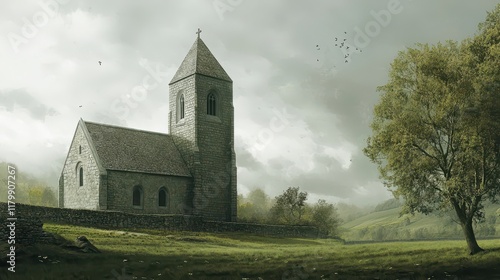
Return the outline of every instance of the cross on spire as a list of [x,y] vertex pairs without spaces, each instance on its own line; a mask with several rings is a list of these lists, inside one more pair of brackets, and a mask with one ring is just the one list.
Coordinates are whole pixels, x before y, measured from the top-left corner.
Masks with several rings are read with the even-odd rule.
[[202,31],[199,27],[198,30],[196,33],[198,36],[198,38],[200,38],[200,34]]

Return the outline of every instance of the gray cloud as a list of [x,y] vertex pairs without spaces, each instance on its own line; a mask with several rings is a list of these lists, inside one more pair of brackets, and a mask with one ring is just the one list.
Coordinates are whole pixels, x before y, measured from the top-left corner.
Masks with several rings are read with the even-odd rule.
[[17,107],[25,109],[29,111],[30,115],[33,119],[40,120],[44,121],[47,116],[55,116],[59,113],[53,108],[46,105],[38,100],[30,94],[24,89],[14,89],[16,90],[0,91],[0,108],[4,107],[3,108],[10,112],[14,112]]
[[[60,6],[57,20],[53,19],[25,44],[21,45],[19,54],[14,56],[9,42],[0,45],[0,60],[11,62],[0,65],[0,105],[10,118],[20,108],[27,109],[32,121],[50,119],[45,128],[48,137],[32,140],[40,155],[49,155],[54,158],[31,157],[19,162],[27,169],[41,170],[47,161],[59,162],[64,156],[79,118],[116,125],[166,132],[168,127],[168,83],[193,42],[198,26],[202,29],[201,37],[234,81],[236,135],[235,140],[240,191],[257,186],[263,187],[272,196],[278,195],[289,186],[299,186],[306,191],[322,196],[334,197],[362,204],[373,203],[386,198],[388,194],[381,186],[376,168],[361,152],[371,132],[368,125],[372,107],[380,99],[375,87],[385,84],[390,64],[398,52],[419,42],[432,43],[449,39],[460,40],[473,35],[488,10],[492,10],[498,0],[475,1],[427,0],[417,1],[401,0],[402,11],[390,20],[359,54],[353,55],[349,63],[344,63],[344,54],[335,44],[334,37],[345,38],[347,43],[354,44],[356,28],[363,29],[374,20],[373,13],[387,8],[388,0],[368,1],[355,0],[333,1],[242,1],[220,16],[211,1],[122,1],[74,0]],[[168,77],[123,116],[110,108],[111,104],[127,95],[149,74],[138,62],[144,58],[153,63],[160,63]],[[4,35],[14,32],[20,34],[24,17],[31,19],[34,13],[42,9],[37,3],[27,4],[8,4],[0,12],[0,32]],[[259,153],[251,153],[260,131],[269,128],[269,122],[275,115],[273,108],[286,111],[293,116],[288,125],[274,134],[273,140]],[[27,139],[13,139],[1,147],[0,154],[13,157],[18,154],[9,154],[9,150],[22,150],[18,143],[25,143]],[[343,150],[352,160],[348,169],[343,168],[342,155],[335,157],[327,151],[328,147]],[[46,86],[44,79],[53,79],[53,86]],[[27,131],[36,125],[26,120]]]

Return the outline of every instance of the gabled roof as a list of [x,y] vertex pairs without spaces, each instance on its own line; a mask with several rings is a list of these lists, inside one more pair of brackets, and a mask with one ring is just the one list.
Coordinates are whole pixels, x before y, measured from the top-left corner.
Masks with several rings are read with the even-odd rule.
[[216,78],[227,81],[232,82],[231,78],[228,75],[216,59],[202,40],[198,37],[187,54],[173,78],[170,83],[171,84],[194,74],[200,74]]
[[115,170],[139,172],[192,177],[186,165],[172,139],[171,135],[102,124],[84,121],[84,125],[89,133],[93,146],[97,153],[98,159],[104,168],[108,170]]

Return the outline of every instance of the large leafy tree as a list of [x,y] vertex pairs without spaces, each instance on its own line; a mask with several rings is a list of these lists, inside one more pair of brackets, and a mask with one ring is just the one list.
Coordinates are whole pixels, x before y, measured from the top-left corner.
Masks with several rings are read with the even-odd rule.
[[329,203],[322,199],[319,199],[317,203],[312,207],[311,221],[312,225],[316,226],[320,232],[326,235],[335,236],[338,232],[341,221],[338,215],[337,210],[333,204]]
[[476,37],[459,43],[451,41],[433,46],[421,44],[401,52],[392,63],[388,83],[378,88],[382,94],[380,103],[374,108],[374,119],[371,125],[373,132],[363,152],[378,165],[381,176],[385,184],[397,197],[402,196],[405,200],[405,211],[411,213],[417,212],[428,213],[435,210],[453,209],[463,230],[470,253],[474,254],[482,250],[477,243],[473,229],[473,222],[484,218],[482,203],[487,199],[495,201],[500,191],[500,84],[500,6],[487,16],[486,22],[480,25],[480,31]]
[[282,193],[284,194],[275,197],[276,200],[270,211],[272,216],[275,221],[286,224],[291,225],[295,225],[303,223],[304,214],[306,210],[306,206],[305,202],[307,199],[307,192],[301,192],[298,187],[290,187]]

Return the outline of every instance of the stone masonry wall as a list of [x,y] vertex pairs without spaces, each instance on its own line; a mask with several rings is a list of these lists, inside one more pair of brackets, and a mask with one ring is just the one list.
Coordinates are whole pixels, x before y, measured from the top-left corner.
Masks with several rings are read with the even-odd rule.
[[29,216],[17,217],[17,220],[13,221],[8,221],[7,208],[7,203],[1,203],[2,211],[0,211],[0,218],[2,222],[0,224],[0,240],[3,242],[9,240],[9,245],[26,244],[32,244],[38,241],[43,236],[43,232],[42,228],[43,224],[39,218]]
[[[192,178],[176,176],[166,176],[154,174],[147,174],[134,172],[114,171],[108,170],[108,210],[125,211],[140,214],[152,213],[157,214],[190,214],[183,211],[186,209],[185,205],[189,205],[188,191],[191,187],[192,183]],[[133,187],[139,184],[143,190],[143,206],[139,208],[133,206],[132,202],[133,194]],[[167,191],[167,207],[159,207],[159,189],[164,187]]]
[[[138,228],[168,230],[187,231],[214,232],[242,232],[252,234],[266,235],[284,237],[307,237],[314,238],[319,237],[317,228],[306,226],[290,226],[268,225],[237,223],[214,221],[205,221],[200,217],[181,215],[134,214],[115,211],[107,211],[43,207],[20,204],[16,204],[16,214],[19,220],[31,221],[26,223],[25,231],[26,240],[39,235],[41,227],[40,220],[43,222],[51,222],[100,228],[115,229],[129,229]],[[7,203],[0,203],[0,209],[7,209]],[[4,238],[7,234],[4,229],[0,233]],[[6,217],[0,216],[4,222]],[[7,212],[3,210],[0,212]]]
[[[99,187],[100,173],[96,162],[91,151],[89,144],[86,138],[80,122],[79,122],[74,139],[70,147],[69,153],[62,171],[64,187],[62,196],[63,198],[63,205],[67,208],[90,209],[99,209]],[[83,166],[83,172],[84,176],[83,181],[83,186],[79,186],[79,166]]]
[[[195,208],[201,210],[202,216],[210,220],[231,221],[231,206],[232,152],[234,143],[232,141],[233,126],[232,93],[232,83],[227,81],[201,75],[196,75],[196,85],[198,114],[197,132],[198,144],[200,152],[200,169],[202,186],[201,192],[195,193]],[[216,116],[207,115],[207,98],[210,93],[214,94],[216,98]],[[202,203],[196,205],[197,201]]]
[[[178,148],[189,170],[193,173],[193,152],[195,140],[195,80],[193,75],[170,85],[169,92],[169,109],[170,113],[169,126],[169,134],[172,135],[174,142]],[[178,102],[178,98],[183,93],[185,102],[184,106],[185,118],[179,121]]]
[[[192,205],[194,214],[213,220],[236,221],[236,167],[234,153],[234,117],[232,89],[232,83],[206,76],[195,74],[170,85],[169,105],[170,111],[170,133],[173,138],[194,178]],[[216,116],[207,115],[207,96],[212,91],[216,97]],[[180,94],[184,94],[185,102],[185,116],[183,120],[178,119],[179,114],[178,101]],[[197,146],[199,153],[194,153]],[[199,159],[199,164],[194,163]]]

